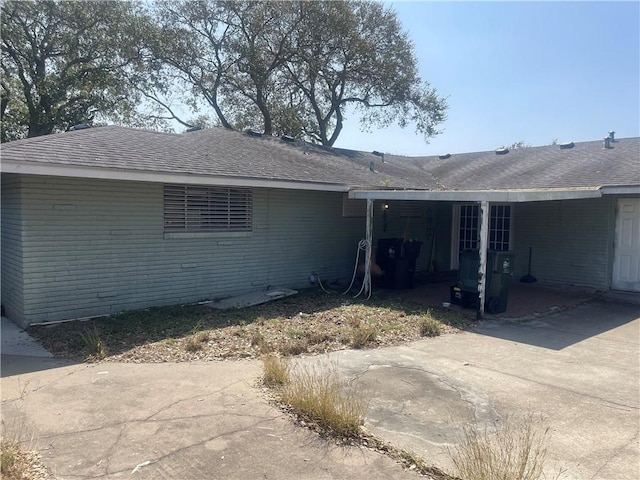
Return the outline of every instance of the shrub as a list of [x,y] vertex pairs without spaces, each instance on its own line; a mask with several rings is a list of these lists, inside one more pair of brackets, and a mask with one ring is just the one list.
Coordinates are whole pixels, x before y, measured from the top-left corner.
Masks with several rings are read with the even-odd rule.
[[352,389],[344,389],[339,380],[334,370],[324,373],[312,370],[307,369],[295,371],[291,376],[290,381],[282,390],[280,399],[302,418],[317,425],[328,434],[341,438],[347,438],[357,436],[364,422],[365,406],[362,396]]
[[534,417],[530,415],[521,420],[508,418],[501,427],[497,426],[495,432],[491,432],[486,428],[481,428],[474,424],[469,425],[464,428],[462,441],[449,452],[456,470],[457,475],[465,479],[500,480],[537,480],[542,478],[549,430],[536,424]]
[[434,337],[440,335],[441,331],[441,325],[439,321],[427,315],[421,319],[419,326],[421,336]]
[[268,355],[263,358],[263,381],[265,385],[270,388],[274,388],[281,387],[289,383],[290,379],[289,369],[289,365],[288,361],[277,356],[273,355]]

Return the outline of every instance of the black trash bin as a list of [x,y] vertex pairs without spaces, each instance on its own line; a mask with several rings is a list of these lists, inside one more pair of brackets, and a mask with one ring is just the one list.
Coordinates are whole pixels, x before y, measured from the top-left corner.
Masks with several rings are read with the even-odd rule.
[[385,273],[382,279],[382,283],[384,287],[394,289],[408,289],[413,288],[413,283],[415,274],[416,260],[420,253],[420,248],[421,242],[415,241],[405,241],[401,238],[385,238],[378,240],[376,252],[376,262]]

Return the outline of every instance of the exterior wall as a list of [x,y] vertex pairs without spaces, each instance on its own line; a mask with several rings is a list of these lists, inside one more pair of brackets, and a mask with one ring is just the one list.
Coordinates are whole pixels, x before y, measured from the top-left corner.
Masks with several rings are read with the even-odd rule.
[[22,277],[23,259],[21,242],[22,222],[21,195],[20,190],[20,179],[18,175],[7,174],[3,173],[1,187],[1,204],[2,208],[1,225],[1,299],[6,315],[18,322],[22,322],[24,314],[22,306]]
[[532,247],[532,262],[531,273],[541,283],[561,284],[602,289],[610,289],[613,258],[613,237],[615,226],[615,197],[604,197],[597,199],[592,199],[523,203],[514,205],[514,236],[516,259],[514,278],[519,278],[527,273],[529,248]]
[[163,229],[163,184],[32,176],[21,176],[23,247],[24,315],[17,320],[25,324],[114,313],[122,310],[206,300],[273,286],[297,288],[309,286],[309,274],[315,270],[324,281],[350,277],[359,239],[364,235],[364,218],[342,218],[342,193],[254,189],[253,204],[253,231],[245,234],[207,234],[203,236],[184,234],[164,234]]
[[435,271],[450,271],[451,267],[451,253],[452,233],[453,211],[453,204],[450,202],[437,202],[435,207],[436,215],[435,261],[434,262]]

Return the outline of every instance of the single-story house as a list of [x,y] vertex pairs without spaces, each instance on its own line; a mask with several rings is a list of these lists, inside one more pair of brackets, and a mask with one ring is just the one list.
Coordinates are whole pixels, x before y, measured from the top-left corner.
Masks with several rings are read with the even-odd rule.
[[540,283],[575,285],[605,290],[640,291],[640,138],[617,139],[519,149],[412,158],[316,146],[287,137],[280,138],[214,128],[176,135],[106,125],[2,144],[2,305],[7,317],[21,325],[110,314],[129,309],[209,300],[273,286],[296,288],[308,286],[313,272],[323,280],[350,279],[359,243],[371,221],[373,246],[381,239],[398,238],[422,242],[415,270],[456,271],[461,251],[483,247],[516,252],[515,277],[527,273],[529,248],[533,251],[532,271]]

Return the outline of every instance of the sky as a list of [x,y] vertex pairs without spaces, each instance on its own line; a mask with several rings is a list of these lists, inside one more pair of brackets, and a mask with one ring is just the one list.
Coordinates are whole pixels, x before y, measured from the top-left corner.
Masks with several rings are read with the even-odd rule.
[[448,119],[439,126],[442,132],[427,143],[412,127],[372,128],[370,133],[361,133],[359,119],[353,112],[349,113],[336,147],[418,156],[493,150],[520,141],[535,146],[551,144],[554,139],[559,142],[601,140],[613,129],[617,138],[640,136],[640,2],[550,2],[508,2],[397,1],[385,3],[394,9],[415,46],[421,76],[448,101]]

